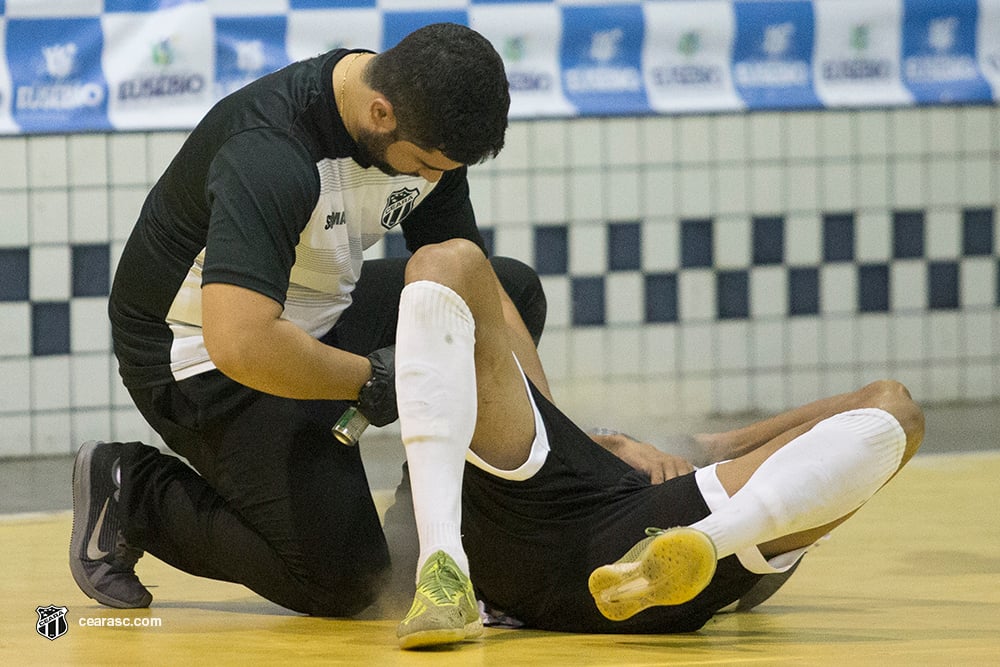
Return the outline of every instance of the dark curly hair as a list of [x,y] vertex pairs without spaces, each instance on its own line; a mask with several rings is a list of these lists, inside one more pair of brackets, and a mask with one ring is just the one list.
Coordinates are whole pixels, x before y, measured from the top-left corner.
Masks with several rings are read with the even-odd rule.
[[373,58],[364,71],[365,84],[383,95],[393,105],[400,139],[407,140],[426,150],[439,150],[450,159],[466,165],[477,164],[497,155],[503,147],[510,101],[508,84],[502,59],[487,39],[470,28],[452,23],[438,23],[423,27],[411,33],[395,46]]

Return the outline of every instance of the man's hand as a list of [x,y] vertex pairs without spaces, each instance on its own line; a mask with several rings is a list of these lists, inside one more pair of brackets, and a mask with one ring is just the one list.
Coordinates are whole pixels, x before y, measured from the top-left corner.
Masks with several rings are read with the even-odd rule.
[[370,378],[361,389],[358,396],[358,408],[372,425],[379,427],[395,422],[398,418],[398,411],[396,399],[394,362],[395,344],[374,351],[367,357],[371,365],[372,373]]
[[634,468],[647,474],[651,484],[658,484],[670,479],[692,472],[694,468],[691,464],[682,458],[663,452],[651,444],[639,441],[621,433],[599,429],[590,433],[591,438],[600,445]]

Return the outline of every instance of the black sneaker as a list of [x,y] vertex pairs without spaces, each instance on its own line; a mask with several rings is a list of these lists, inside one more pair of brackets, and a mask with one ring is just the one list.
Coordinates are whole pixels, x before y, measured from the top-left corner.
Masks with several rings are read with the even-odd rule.
[[73,523],[70,547],[70,569],[77,584],[85,594],[103,604],[118,608],[144,608],[150,605],[152,596],[135,575],[134,566],[144,552],[127,544],[122,533],[118,512],[120,489],[120,464],[121,444],[89,441],[82,445],[75,460],[73,476]]

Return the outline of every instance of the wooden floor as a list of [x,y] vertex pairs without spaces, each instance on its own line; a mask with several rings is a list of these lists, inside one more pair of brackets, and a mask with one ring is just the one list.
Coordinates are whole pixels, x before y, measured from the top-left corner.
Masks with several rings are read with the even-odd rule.
[[[653,664],[960,665],[1000,665],[1000,512],[997,508],[1000,453],[918,456],[898,478],[807,558],[794,577],[774,598],[753,613],[719,615],[697,634],[673,636],[601,636],[565,635],[523,630],[488,630],[484,639],[445,650],[406,653],[395,648],[395,617],[382,620],[335,620],[300,617],[261,600],[240,587],[189,577],[147,556],[139,564],[140,577],[153,588],[155,603],[148,610],[122,611],[103,607],[86,598],[73,583],[66,562],[71,519],[68,513],[0,518],[0,553],[4,555],[0,586],[0,665],[182,664],[199,665],[307,663],[387,665],[649,665]],[[66,635],[51,641],[36,634],[36,606],[67,606],[69,623]],[[96,627],[80,625],[98,619],[159,619],[160,627]]]

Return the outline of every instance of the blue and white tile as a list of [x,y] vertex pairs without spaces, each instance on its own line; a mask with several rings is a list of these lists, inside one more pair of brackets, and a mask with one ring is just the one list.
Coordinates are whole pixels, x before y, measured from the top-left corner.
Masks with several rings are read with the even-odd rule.
[[963,258],[960,263],[960,302],[963,308],[988,308],[995,305],[997,300],[996,290],[998,285],[997,272],[997,263],[995,259],[984,257]]
[[714,167],[712,171],[714,179],[714,191],[716,195],[715,211],[721,216],[739,214],[745,214],[749,208],[749,180],[748,170],[745,165],[725,163]]
[[960,161],[958,178],[959,184],[958,199],[964,206],[992,206],[996,204],[998,190],[994,187],[993,178],[993,173],[998,170],[995,162],[990,157],[965,157]]
[[31,355],[31,311],[29,302],[0,302],[0,330],[3,334],[0,338],[0,357],[26,357]]
[[108,182],[109,168],[107,147],[108,143],[108,136],[99,134],[78,134],[69,136],[67,145],[68,155],[68,178],[70,186],[75,187],[98,186],[106,186]]
[[993,124],[993,113],[994,107],[968,106],[952,111],[960,115],[959,130],[959,142],[956,146],[960,152],[965,153],[967,157],[976,154],[987,154],[991,149],[990,136],[996,142],[995,131]]
[[854,114],[846,111],[827,111],[821,114],[820,125],[820,152],[824,160],[829,160],[839,158],[846,158],[856,153],[856,139]]
[[924,312],[927,308],[927,264],[921,260],[898,260],[890,264],[890,301],[891,307],[896,313],[913,312]]
[[28,185],[28,162],[27,158],[28,150],[27,138],[19,136],[0,137],[0,164],[4,165],[4,169],[0,169],[0,189],[7,190],[25,189]]
[[44,188],[64,188],[68,182],[67,141],[65,135],[50,135],[46,136],[31,136],[28,141],[28,186],[33,189]]
[[854,265],[846,263],[839,264],[828,264],[820,266],[820,308],[822,313],[829,314],[837,314],[854,313],[857,308],[857,275]]
[[58,355],[45,357],[34,357],[31,361],[31,405],[33,410],[62,410],[71,407],[70,355]]
[[710,167],[704,166],[692,166],[680,170],[679,177],[679,206],[676,212],[685,217],[703,217],[711,215],[715,208],[715,201],[713,195],[712,171]]
[[146,182],[153,183],[159,178],[178,152],[188,136],[188,132],[156,132],[147,135],[146,147],[147,149]]
[[856,317],[842,316],[827,316],[822,318],[822,363],[835,367],[845,367],[854,364],[857,358],[857,331],[858,323]]
[[606,324],[611,325],[616,333],[615,325],[640,325],[644,319],[644,304],[641,299],[643,292],[643,276],[638,272],[617,272],[608,274],[605,278],[606,300]]
[[819,146],[819,126],[823,112],[803,111],[788,115],[784,118],[785,155],[789,161],[814,161],[821,157]]
[[857,205],[862,211],[887,207],[890,201],[889,180],[889,174],[885,158],[870,158],[854,163],[857,199]]
[[857,198],[855,190],[855,168],[852,163],[845,161],[826,161],[821,170],[821,181],[820,190],[822,194],[821,199],[822,206],[827,210],[833,211],[852,210],[857,207]]
[[681,209],[678,193],[678,172],[675,167],[667,165],[658,165],[647,168],[641,175],[643,195],[640,212],[642,216],[649,218],[658,218],[673,215]]
[[810,212],[792,212],[785,219],[785,254],[787,263],[792,266],[810,266],[819,264],[822,259],[821,225],[818,213]]
[[929,359],[934,365],[941,361],[950,361],[960,358],[962,350],[962,341],[960,333],[960,317],[958,313],[950,312],[933,312],[928,315],[928,345]]
[[598,168],[604,164],[604,134],[601,119],[585,118],[571,122],[568,126],[567,141],[569,146],[568,157],[568,163],[570,167],[575,168],[587,167]]
[[31,383],[31,359],[4,359],[0,358],[0,377],[4,377],[4,381],[0,383],[0,413],[15,413],[28,412],[32,407],[31,394],[29,390]]
[[106,242],[109,238],[109,209],[107,188],[101,187],[88,187],[73,188],[69,194],[69,240],[73,243],[83,243]]
[[678,328],[679,339],[678,362],[681,375],[709,373],[716,369],[718,362],[715,346],[715,342],[718,332],[715,323],[685,323]]
[[570,191],[569,202],[570,221],[584,221],[603,220],[606,216],[605,200],[603,194],[604,180],[603,175],[599,170],[579,169],[570,173],[569,178]]
[[4,220],[0,227],[0,247],[27,247],[31,242],[28,207],[28,192],[15,190],[13,191],[0,191],[0,211],[3,211]]
[[754,321],[749,324],[752,344],[751,355],[753,368],[759,370],[777,370],[786,366],[788,362],[788,347],[786,343],[787,326],[783,320],[770,320]]
[[929,159],[927,167],[928,171],[928,183],[929,187],[927,202],[930,206],[951,206],[958,203],[960,169],[958,160],[954,157],[948,156],[947,157],[933,158]]
[[547,308],[546,329],[568,327],[570,323],[571,305],[572,305],[569,276],[559,275],[552,276],[542,275],[540,279],[547,302]]
[[579,378],[602,378],[610,372],[610,361],[607,357],[607,330],[602,327],[579,327],[571,330],[568,339],[570,347],[570,366],[573,376]]
[[790,393],[785,373],[777,370],[764,370],[754,373],[751,379],[752,384],[753,406],[757,410],[772,414],[786,410],[793,398]]
[[676,119],[677,131],[677,162],[683,167],[695,164],[704,164],[711,161],[712,153],[711,121],[709,117],[703,116],[681,116]]
[[750,173],[751,193],[750,191],[751,209],[754,214],[768,215],[781,213],[787,209],[787,202],[786,191],[787,187],[786,178],[787,166],[780,164],[761,164],[752,169]]
[[680,320],[685,323],[703,322],[712,320],[715,316],[716,292],[714,271],[707,269],[685,269],[678,274],[678,300]]
[[869,367],[883,362],[889,358],[890,338],[890,331],[889,327],[890,315],[881,313],[868,313],[859,316],[857,324],[858,339],[857,360],[861,362],[862,367]]
[[985,366],[989,366],[988,360],[992,352],[993,328],[992,315],[989,311],[965,312],[961,317],[961,334],[962,342],[961,357],[967,359],[974,359]]
[[110,193],[110,205],[109,210],[112,222],[111,227],[111,239],[125,241],[131,233],[148,192],[146,186],[112,186]]
[[0,414],[0,430],[4,435],[0,440],[0,458],[22,458],[32,455],[32,431],[31,424],[32,420],[30,414],[20,414],[12,415]]
[[713,386],[714,392],[713,403],[717,412],[723,414],[732,414],[743,413],[753,410],[757,406],[751,398],[751,379],[748,372],[725,372],[713,377]]
[[644,271],[653,273],[658,272],[675,271],[680,267],[679,226],[677,220],[665,218],[646,218],[641,223],[641,254]]
[[823,360],[822,334],[821,321],[818,317],[791,318],[787,324],[787,331],[788,335],[786,357],[788,365],[794,369],[818,368]]
[[640,135],[639,124],[632,118],[610,118],[606,121],[604,138],[607,143],[607,148],[605,160],[605,164],[615,168],[629,166],[636,166],[642,162],[640,146]]
[[754,342],[751,337],[751,325],[745,321],[720,321],[715,326],[716,342],[714,354],[716,358],[715,368],[725,372],[747,371],[755,359],[751,346]]
[[543,170],[551,168],[565,169],[568,163],[568,156],[569,146],[567,138],[567,125],[564,121],[552,120],[540,120],[526,123],[528,128],[531,153],[531,167],[537,170]]
[[55,190],[36,190],[29,193],[28,202],[28,216],[30,240],[32,244],[54,243],[67,243],[70,237],[69,232],[69,197],[67,191],[63,189]]
[[925,124],[928,130],[926,139],[928,154],[933,157],[938,156],[954,156],[958,150],[960,133],[959,123],[960,117],[953,108],[943,107],[932,107],[924,110]]
[[568,192],[568,179],[565,172],[542,172],[531,176],[529,184],[530,191],[531,211],[530,219],[534,222],[564,223],[569,219],[568,202],[571,198]]
[[679,368],[678,355],[679,343],[678,326],[673,324],[650,324],[641,328],[641,348],[643,352],[645,368],[645,376],[650,377],[676,377]]
[[958,400],[962,395],[962,364],[957,361],[950,361],[933,364],[928,370],[929,381],[927,389],[928,393],[928,400],[932,402],[950,402]]
[[605,356],[609,362],[605,376],[612,378],[628,378],[633,380],[632,385],[635,386],[634,378],[641,376],[646,374],[646,360],[642,352],[642,335],[640,327],[608,327],[606,334],[605,342],[606,348]]
[[921,156],[927,153],[927,136],[928,132],[925,123],[925,117],[921,110],[915,109],[898,109],[889,112],[889,149],[891,154],[898,156]]
[[785,114],[764,111],[748,115],[749,125],[748,131],[749,139],[750,159],[755,161],[776,162],[783,159],[785,155],[785,135],[783,118]]
[[139,133],[110,134],[109,141],[109,152],[110,182],[115,185],[147,185],[147,164],[146,135]]
[[925,161],[921,158],[914,158],[906,157],[897,159],[891,166],[892,177],[890,181],[891,195],[891,202],[894,207],[901,208],[920,208],[927,205],[927,178]]
[[531,166],[530,143],[530,132],[527,123],[510,123],[504,138],[504,147],[495,160],[493,165],[497,171],[502,172],[510,170],[523,170]]
[[72,450],[73,442],[70,412],[56,412],[54,413],[37,413],[32,416],[32,454],[38,456],[69,454]]
[[928,324],[926,316],[922,314],[896,313],[889,322],[889,334],[891,343],[888,358],[892,362],[899,364],[916,363],[924,363],[928,358]]
[[856,220],[855,230],[856,236],[856,257],[858,261],[869,263],[877,262],[882,263],[888,262],[892,256],[892,223],[888,211],[883,210],[859,211]]
[[815,211],[820,207],[820,187],[821,167],[814,162],[794,162],[789,164],[785,172],[787,177],[787,208],[788,212]]
[[639,218],[642,210],[640,170],[630,167],[624,167],[613,171],[605,176],[606,200],[605,205],[606,217],[611,220],[626,220]]
[[744,215],[736,216],[720,216],[714,221],[713,242],[713,254],[715,269],[745,268],[751,265],[752,233],[751,219]]
[[676,119],[668,116],[659,116],[646,119],[641,125],[639,155],[640,163],[646,165],[668,165],[676,162],[678,149],[675,137]]
[[750,269],[750,295],[751,317],[755,319],[783,318],[787,314],[789,306],[788,301],[787,276],[786,269],[782,266],[759,266]]
[[961,394],[960,398],[965,401],[985,402],[995,397],[994,382],[994,370],[987,360],[966,360],[961,363],[961,375],[960,380]]
[[531,220],[529,176],[525,173],[500,173],[495,174],[494,181],[494,200],[490,222],[498,224],[524,223]]
[[787,383],[788,407],[803,405],[824,397],[820,372],[814,369],[806,370],[798,370],[792,369],[786,375]]
[[44,301],[66,301],[71,297],[70,288],[71,284],[70,267],[70,247],[64,246],[35,246],[30,249],[30,289],[31,301],[35,302]]
[[110,384],[111,370],[108,356],[104,354],[78,354],[72,356],[70,370],[71,394],[70,398],[73,408],[87,408],[106,407],[110,405],[111,388]]
[[857,154],[862,157],[879,158],[883,159],[890,153],[890,139],[889,112],[881,110],[865,110],[858,113],[856,119],[857,145]]
[[720,162],[744,164],[749,161],[750,145],[749,114],[727,114],[713,117],[713,143],[715,151],[716,160]]

